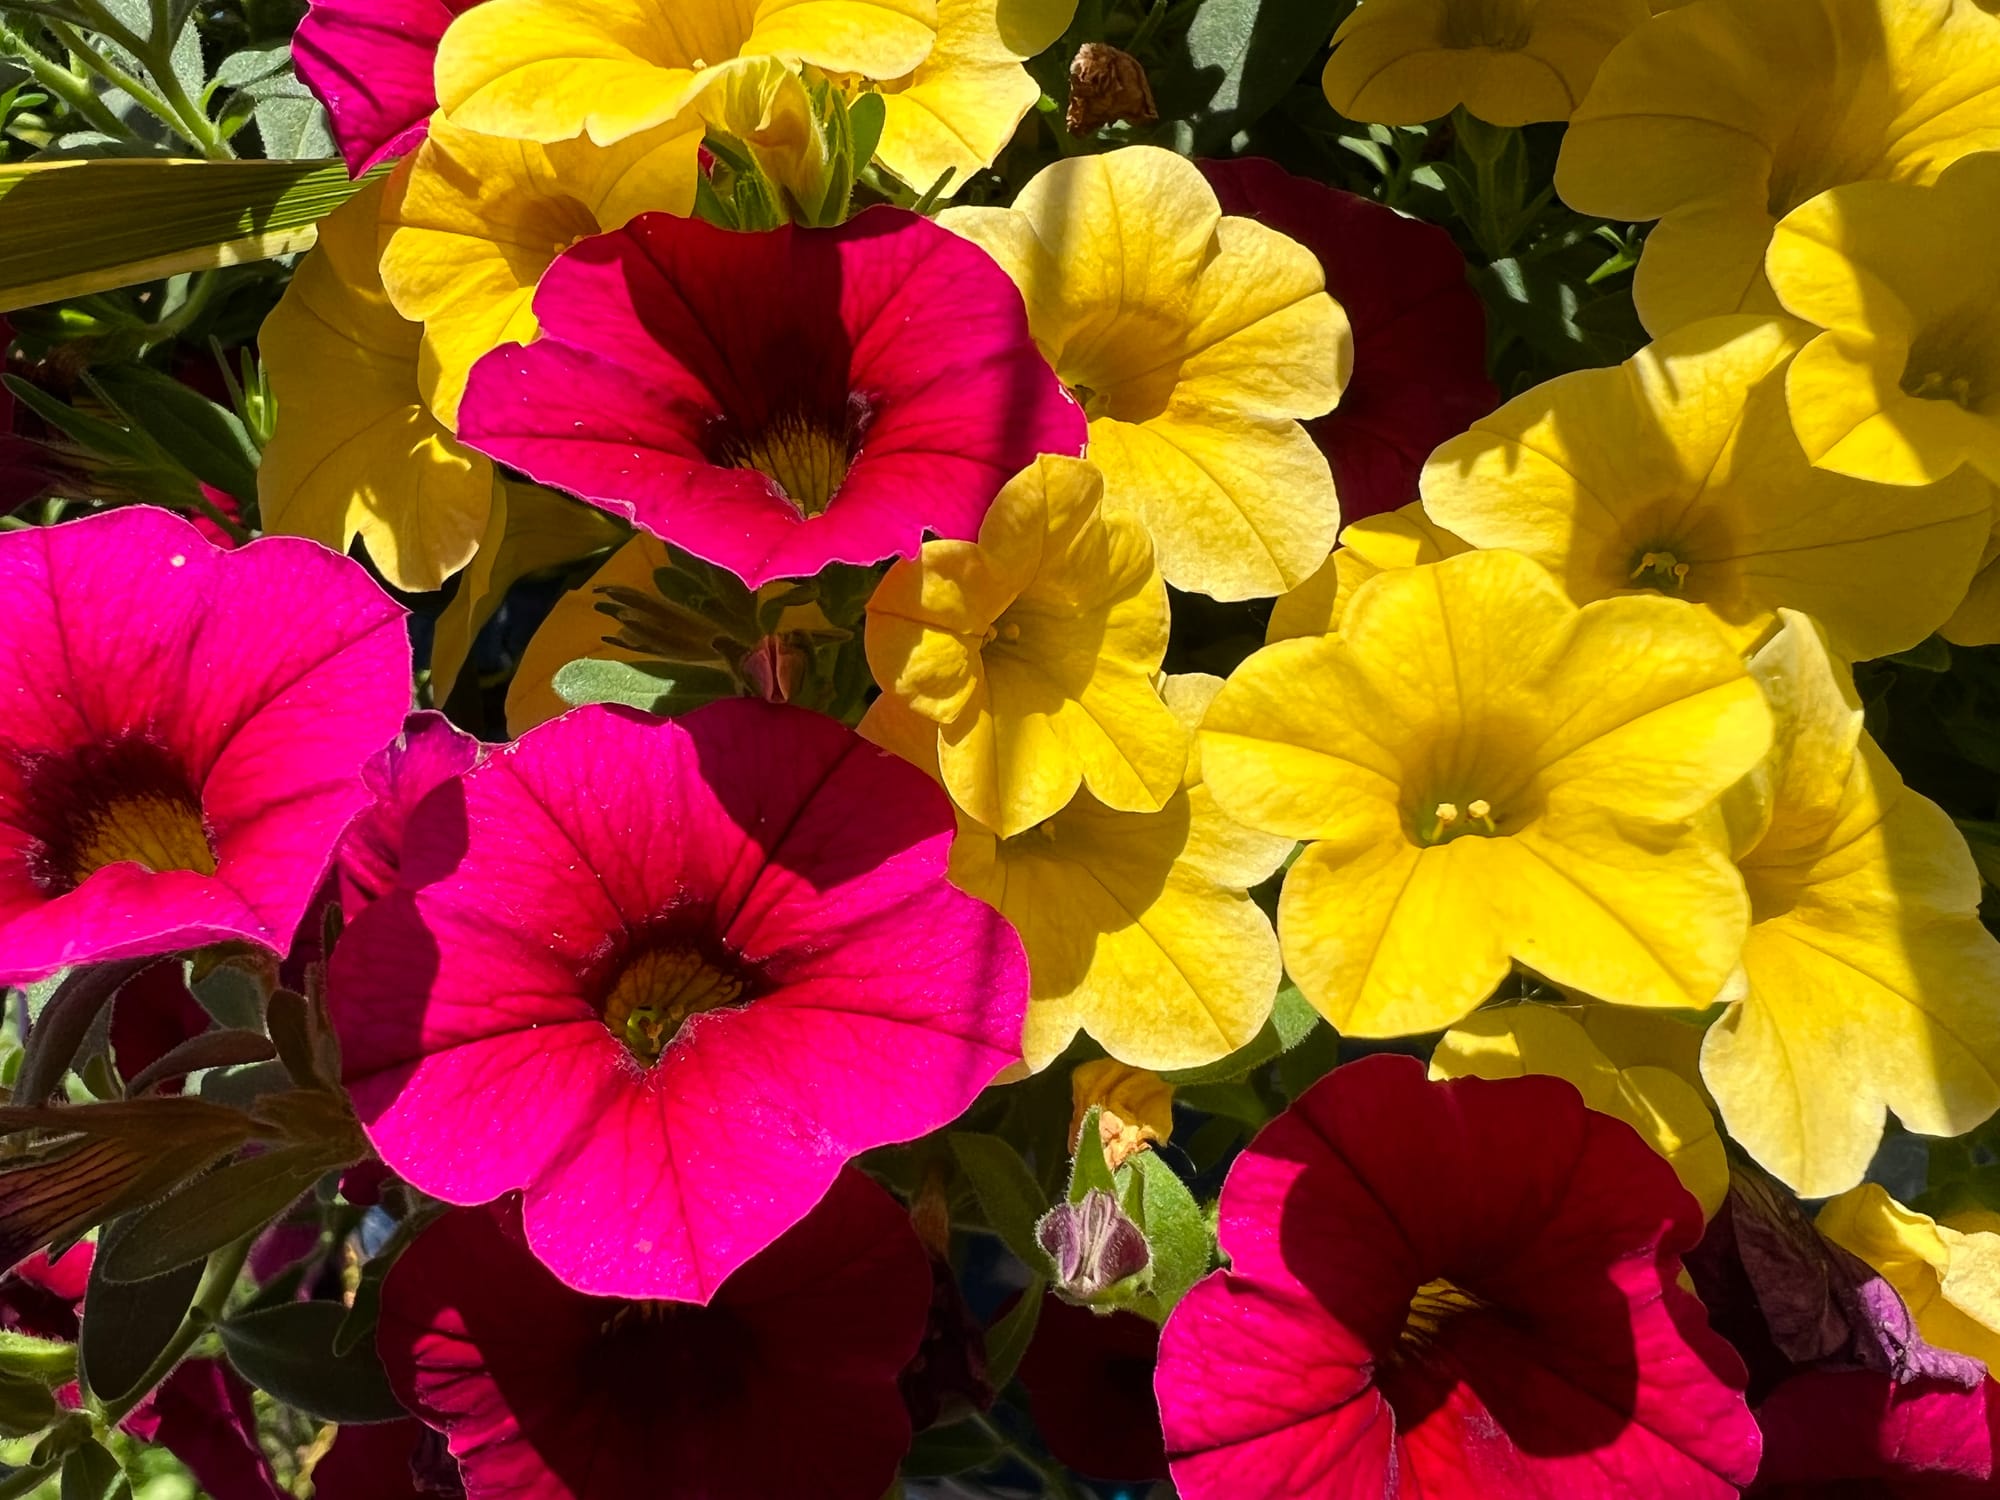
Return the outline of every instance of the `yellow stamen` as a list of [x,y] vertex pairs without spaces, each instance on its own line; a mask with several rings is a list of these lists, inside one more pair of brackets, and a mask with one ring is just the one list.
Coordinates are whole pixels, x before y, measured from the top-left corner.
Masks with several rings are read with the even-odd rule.
[[1448,828],[1456,823],[1461,815],[1456,805],[1448,802],[1443,802],[1438,804],[1435,810],[1435,820],[1440,829]]
[[797,417],[778,420],[757,436],[733,443],[729,457],[736,467],[758,470],[772,480],[786,500],[805,518],[817,517],[829,507],[845,479],[851,462],[846,439]]
[[1424,1285],[1413,1297],[1403,1326],[1398,1335],[1396,1348],[1389,1356],[1391,1361],[1421,1357],[1433,1347],[1449,1323],[1467,1314],[1483,1310],[1487,1305],[1484,1300],[1441,1277]]
[[199,810],[184,799],[156,792],[112,799],[77,835],[70,874],[78,885],[101,868],[115,863],[136,862],[152,872],[183,870],[211,877],[216,871],[216,855],[204,829]]
[[743,981],[720,972],[697,954],[680,949],[657,949],[641,952],[620,971],[604,1004],[604,1023],[641,1061],[650,1064],[656,1060],[689,1016],[732,1004],[742,996]]
[[1648,551],[1642,555],[1637,565],[1628,576],[1645,587],[1676,591],[1684,587],[1691,570],[1690,565],[1679,561],[1674,553],[1666,551]]

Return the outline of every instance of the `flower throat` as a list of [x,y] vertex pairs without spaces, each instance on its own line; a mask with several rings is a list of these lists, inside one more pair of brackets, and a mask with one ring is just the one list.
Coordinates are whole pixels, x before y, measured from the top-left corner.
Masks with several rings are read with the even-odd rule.
[[725,418],[713,438],[712,455],[720,465],[757,471],[770,480],[777,493],[805,520],[824,513],[837,496],[858,454],[872,414],[872,405],[862,396],[852,395],[840,420],[830,422],[800,411],[773,415],[751,430]]

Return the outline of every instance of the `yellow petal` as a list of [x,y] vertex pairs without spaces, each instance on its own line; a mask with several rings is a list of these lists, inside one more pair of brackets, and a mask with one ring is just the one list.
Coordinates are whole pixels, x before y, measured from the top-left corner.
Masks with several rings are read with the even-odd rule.
[[1346,526],[1340,534],[1340,545],[1316,573],[1274,603],[1265,643],[1337,631],[1346,606],[1359,586],[1382,571],[1434,562],[1469,550],[1465,541],[1432,520],[1420,502],[1412,502],[1397,511],[1363,518]]
[[[1430,1069],[1433,1079],[1472,1076],[1493,1079],[1540,1075],[1562,1078],[1576,1086],[1589,1108],[1625,1121],[1673,1165],[1683,1184],[1699,1200],[1705,1218],[1713,1215],[1728,1195],[1730,1172],[1725,1150],[1711,1113],[1700,1092],[1669,1070],[1650,1066],[1620,1066],[1600,1048],[1582,1023],[1583,1013],[1539,1005],[1512,1005],[1480,1011],[1449,1031],[1432,1054]],[[1610,1012],[1616,1007],[1589,1007]]]
[[[935,49],[906,81],[884,87],[885,118],[876,158],[905,183],[922,192],[950,170],[944,197],[949,198],[978,172],[994,163],[1042,90],[1020,62],[1042,48],[1020,52],[1008,43],[1009,34],[1031,41],[1059,16],[1032,12],[1074,12],[1074,0],[1062,5],[1014,0],[938,0],[938,34]],[[1055,27],[1057,36],[1069,25],[1065,15]]]
[[419,386],[420,327],[399,315],[383,290],[375,261],[382,188],[371,185],[321,223],[317,248],[304,259],[284,297],[265,322],[259,339],[279,409],[278,425],[259,469],[260,514],[268,531],[312,537],[344,553],[358,534],[391,585],[413,592],[433,590],[470,560],[487,523],[494,483],[490,462],[460,446],[426,405]]
[[[1973,646],[2000,644],[2000,565],[2000,528],[1989,539],[1965,598],[1940,630],[1947,640],[1956,645]],[[2000,503],[2000,488],[1994,491],[1996,503]]]
[[1149,1142],[1163,1142],[1171,1137],[1173,1088],[1155,1073],[1106,1058],[1080,1064],[1071,1074],[1072,1116],[1069,1138],[1073,1149],[1080,1140],[1084,1120],[1092,1107],[1101,1110],[1099,1123],[1107,1160],[1114,1169]]
[[1822,1234],[1879,1271],[1903,1297],[1923,1337],[1932,1344],[1991,1363],[2000,1362],[2000,1232],[1959,1230],[1899,1204],[1878,1184],[1863,1184],[1829,1201],[1815,1220]]

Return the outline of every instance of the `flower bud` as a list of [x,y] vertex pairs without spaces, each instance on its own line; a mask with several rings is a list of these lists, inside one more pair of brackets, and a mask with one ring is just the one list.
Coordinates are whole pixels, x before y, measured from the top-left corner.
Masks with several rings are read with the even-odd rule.
[[1173,1089],[1156,1074],[1108,1059],[1081,1064],[1072,1074],[1073,1113],[1069,1139],[1074,1150],[1088,1112],[1094,1106],[1100,1108],[1099,1129],[1107,1162],[1114,1171],[1136,1152],[1171,1138]]
[[1076,1204],[1059,1204],[1037,1225],[1037,1240],[1055,1265],[1057,1291],[1074,1301],[1089,1301],[1149,1266],[1150,1251],[1142,1231],[1124,1215],[1112,1193],[1093,1188]]

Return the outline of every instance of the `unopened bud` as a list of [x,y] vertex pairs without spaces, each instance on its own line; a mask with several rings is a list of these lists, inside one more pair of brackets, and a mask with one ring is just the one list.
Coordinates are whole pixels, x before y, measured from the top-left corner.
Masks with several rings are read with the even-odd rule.
[[1165,1142],[1171,1136],[1173,1088],[1156,1074],[1106,1058],[1079,1065],[1071,1075],[1073,1110],[1070,1132],[1072,1150],[1077,1144],[1090,1108],[1099,1107],[1099,1132],[1107,1163],[1114,1171],[1134,1154],[1154,1142]]

